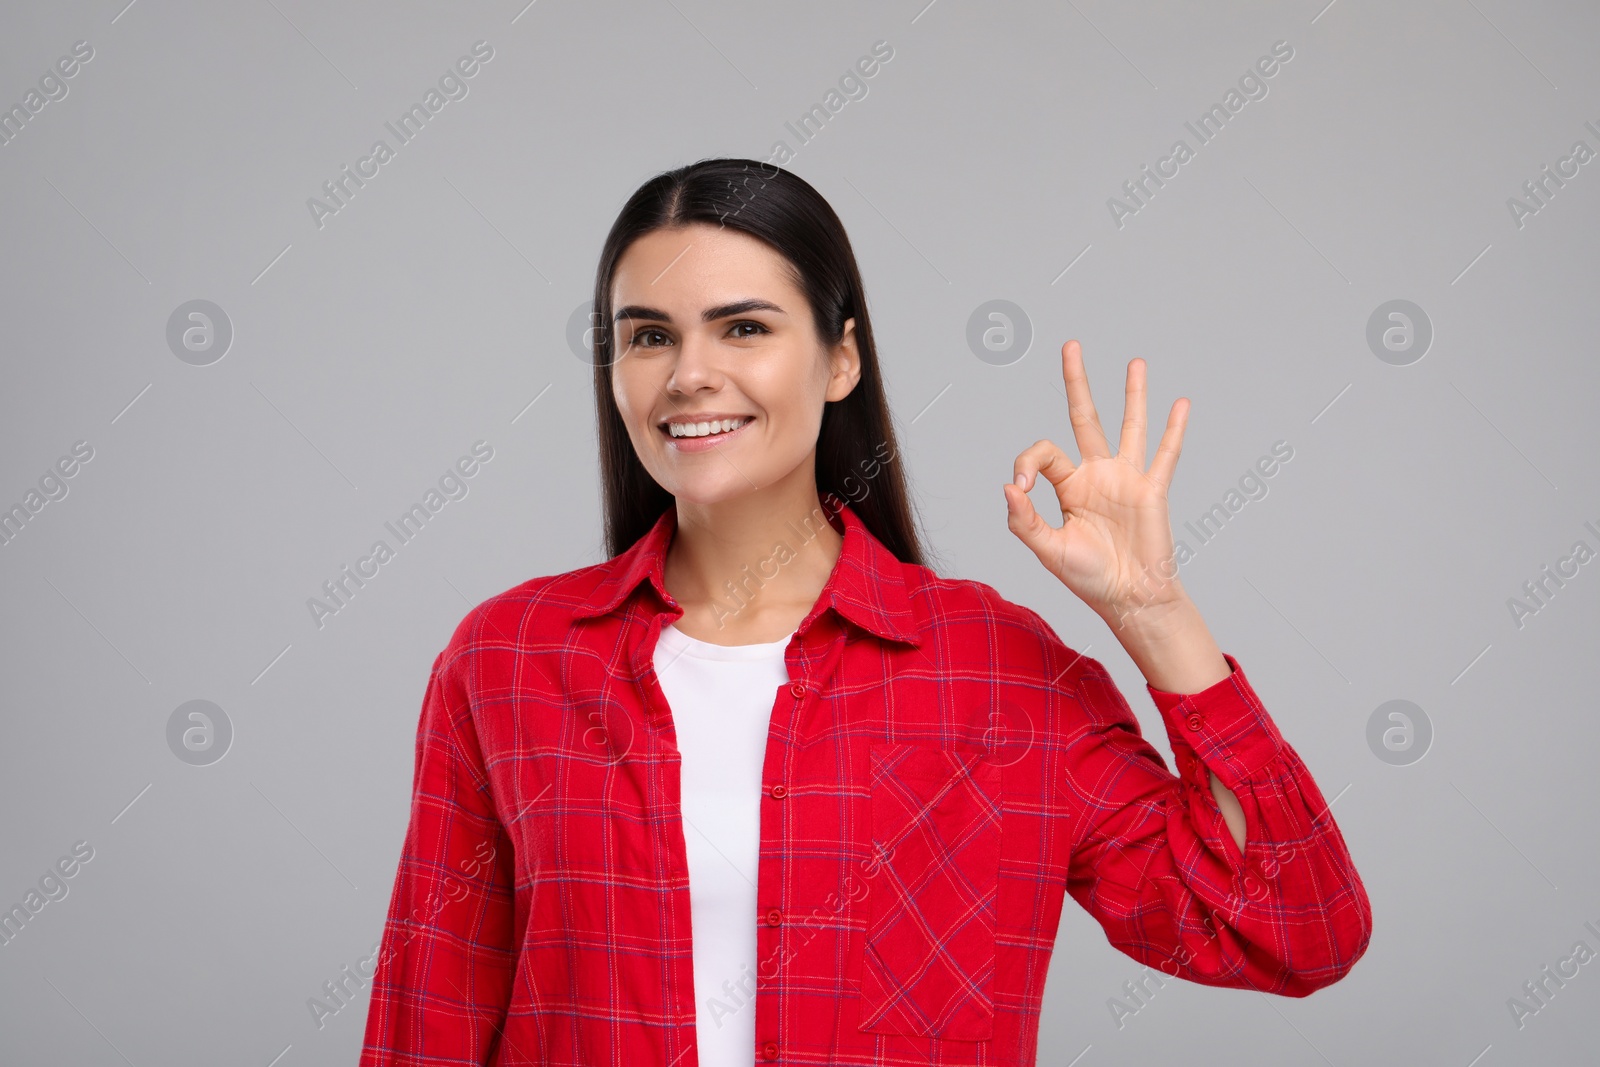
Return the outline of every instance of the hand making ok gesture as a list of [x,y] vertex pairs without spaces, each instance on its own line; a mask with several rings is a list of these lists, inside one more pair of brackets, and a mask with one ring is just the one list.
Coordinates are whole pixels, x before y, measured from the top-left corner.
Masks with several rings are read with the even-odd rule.
[[[1009,529],[1033,551],[1044,566],[1113,627],[1136,614],[1162,611],[1184,602],[1187,596],[1179,582],[1166,495],[1180,452],[1189,403],[1181,397],[1173,405],[1153,462],[1146,467],[1146,411],[1145,360],[1136,357],[1127,367],[1125,410],[1117,453],[1113,456],[1093,404],[1078,341],[1069,339],[1061,350],[1070,419],[1081,460],[1076,466],[1057,444],[1042,438],[1015,458],[1015,482],[1005,485]],[[1064,524],[1052,527],[1035,509],[1027,493],[1040,472],[1054,485]]]

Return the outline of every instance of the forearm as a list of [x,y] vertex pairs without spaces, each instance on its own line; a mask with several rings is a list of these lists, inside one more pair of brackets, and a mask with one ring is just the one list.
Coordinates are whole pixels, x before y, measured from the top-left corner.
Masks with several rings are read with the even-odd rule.
[[[1364,949],[1371,929],[1371,908],[1324,797],[1296,752],[1284,741],[1237,660],[1224,656],[1232,674],[1198,693],[1176,694],[1147,685],[1176,757],[1179,782],[1175,784],[1102,665],[1095,661],[1081,676],[1077,690],[1091,723],[1067,758],[1063,784],[1073,802],[1063,809],[1080,835],[1073,839],[1068,889],[1103,925],[1112,944],[1141,962],[1196,982],[1301,996],[1342,976]],[[1212,772],[1230,788],[1248,827],[1247,850],[1222,814],[1229,806],[1216,800]],[[1050,673],[1054,676],[1084,656],[1063,649]]]
[[[1105,614],[1106,621],[1151,686],[1171,693],[1196,694],[1229,676],[1230,668],[1194,603],[1185,596],[1173,604]],[[1237,797],[1220,782],[1215,773],[1209,773],[1211,791],[1237,845],[1243,853],[1246,830],[1244,814]]]

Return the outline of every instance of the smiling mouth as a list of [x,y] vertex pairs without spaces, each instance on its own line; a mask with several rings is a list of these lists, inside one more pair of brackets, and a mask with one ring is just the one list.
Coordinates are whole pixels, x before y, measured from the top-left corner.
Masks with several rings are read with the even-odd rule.
[[675,440],[713,439],[727,434],[739,429],[753,421],[753,417],[748,416],[740,418],[724,419],[697,423],[663,424],[660,428],[663,433]]

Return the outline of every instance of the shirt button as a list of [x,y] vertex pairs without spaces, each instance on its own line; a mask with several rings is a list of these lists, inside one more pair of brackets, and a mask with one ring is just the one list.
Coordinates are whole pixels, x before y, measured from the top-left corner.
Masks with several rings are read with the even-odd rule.
[[1192,713],[1187,717],[1186,724],[1189,730],[1194,731],[1199,731],[1202,727],[1203,723],[1203,719],[1201,715],[1197,713]]
[[782,913],[778,908],[772,908],[766,914],[766,920],[769,926],[777,926],[781,924],[782,918]]
[[766,1042],[762,1048],[762,1053],[765,1060],[775,1060],[778,1055],[778,1045],[774,1042]]
[[791,684],[790,689],[793,696],[798,699],[803,698],[807,689],[803,682],[797,681]]
[[772,785],[770,792],[770,796],[775,799],[782,799],[786,796],[788,791],[782,783]]

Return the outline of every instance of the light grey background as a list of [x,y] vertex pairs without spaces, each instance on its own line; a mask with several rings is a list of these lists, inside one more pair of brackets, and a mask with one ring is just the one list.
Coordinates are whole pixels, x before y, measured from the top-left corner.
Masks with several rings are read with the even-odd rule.
[[[1519,628],[1507,602],[1581,540],[1600,549],[1595,435],[1599,162],[1589,163],[1519,228],[1506,202],[1580,140],[1600,151],[1600,15],[1592,4],[1474,0],[1196,4],[897,2],[749,6],[708,2],[378,4],[7,3],[0,19],[0,106],[15,103],[80,39],[95,55],[1,153],[0,507],[11,508],[80,439],[95,455],[1,552],[4,760],[0,783],[0,908],[15,906],[78,840],[95,854],[0,953],[0,1058],[8,1064],[354,1064],[367,994],[316,1026],[307,1002],[379,937],[407,816],[417,716],[430,663],[471,605],[518,582],[602,559],[589,368],[566,347],[568,317],[588,298],[600,242],[627,194],[656,171],[714,154],[770,158],[776,140],[843,217],[860,258],[914,493],[943,573],[990,582],[1109,666],[1157,747],[1170,751],[1140,677],[1109,631],[1007,531],[1001,489],[1017,452],[1044,436],[1072,450],[1058,348],[1079,337],[1108,433],[1116,440],[1127,360],[1148,359],[1153,446],[1174,398],[1194,404],[1170,503],[1178,537],[1281,439],[1295,454],[1182,570],[1183,580],[1329,798],[1375,906],[1374,941],[1350,977],[1304,1001],[1171,982],[1119,1029],[1107,1004],[1141,970],[1068,898],[1046,993],[1039,1064],[1591,1064],[1600,1034],[1600,962],[1590,962],[1519,1029],[1506,1002],[1600,927],[1594,683],[1600,563],[1588,563]],[[480,439],[495,450],[469,487],[320,629],[305,604]],[[480,39],[495,50],[468,87],[321,229],[305,206]],[[1280,39],[1295,53],[1225,128],[1119,229],[1106,203],[1177,139]],[[1393,298],[1419,304],[1436,334],[1421,361],[1394,367],[1367,347],[1368,316]],[[195,298],[216,302],[235,330],[224,359],[193,367],[167,347],[168,316]],[[1024,308],[1035,338],[1022,359],[996,367],[967,348],[968,316],[992,298]],[[168,749],[168,718],[196,698],[220,705],[235,731],[223,760],[193,767]],[[1414,701],[1435,731],[1425,759],[1394,767],[1368,747],[1368,718],[1389,699]],[[787,129],[882,39],[894,55],[808,145]]]

